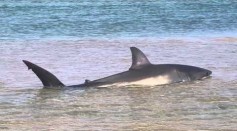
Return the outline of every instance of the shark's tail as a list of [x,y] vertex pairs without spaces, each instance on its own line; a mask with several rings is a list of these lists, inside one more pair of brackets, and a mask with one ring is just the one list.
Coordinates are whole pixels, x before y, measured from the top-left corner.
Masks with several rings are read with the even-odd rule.
[[32,69],[32,70],[38,77],[41,81],[45,88],[46,87],[63,87],[65,86],[58,78],[48,71],[28,61],[24,60],[22,61],[27,65],[28,69]]

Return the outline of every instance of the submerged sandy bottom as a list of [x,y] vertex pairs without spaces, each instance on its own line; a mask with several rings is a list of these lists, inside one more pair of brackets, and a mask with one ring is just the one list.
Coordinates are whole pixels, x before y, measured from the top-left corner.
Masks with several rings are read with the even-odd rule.
[[[87,40],[56,40],[0,42],[0,49],[0,130],[110,130],[206,130],[237,130],[237,58],[237,39],[232,37],[226,37],[220,38],[215,37],[213,38],[198,38],[194,39],[180,38],[173,38],[157,39],[151,38],[100,40],[95,39]],[[47,69],[57,76],[63,82],[67,85],[83,83],[86,78],[92,80],[127,70],[131,64],[131,54],[129,48],[131,46],[135,46],[141,49],[145,53],[152,63],[172,63],[193,65],[209,69],[213,71],[212,78],[189,83],[150,87],[133,87],[111,88],[95,88],[83,90],[59,90],[41,89],[42,85],[38,79],[32,72],[27,70],[26,66],[22,62],[23,59],[31,61]]]

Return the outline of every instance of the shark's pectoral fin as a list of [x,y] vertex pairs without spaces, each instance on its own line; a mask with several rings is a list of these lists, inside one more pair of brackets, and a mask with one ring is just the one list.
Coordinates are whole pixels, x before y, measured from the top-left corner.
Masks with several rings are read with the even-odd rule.
[[48,71],[28,61],[24,60],[22,61],[27,65],[28,69],[32,69],[32,70],[38,77],[41,81],[45,88],[46,87],[62,87],[65,85],[59,80],[58,79],[58,78]]
[[152,65],[151,64],[145,55],[142,51],[135,47],[130,47],[130,48],[132,55],[132,67],[131,65],[130,70],[133,69],[139,69],[148,65]]
[[86,79],[84,83],[85,84],[87,84],[91,82],[90,80]]

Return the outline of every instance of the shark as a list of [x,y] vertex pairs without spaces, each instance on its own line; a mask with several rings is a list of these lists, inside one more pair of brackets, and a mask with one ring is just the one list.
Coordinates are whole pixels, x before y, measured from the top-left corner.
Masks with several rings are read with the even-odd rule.
[[34,72],[38,77],[42,83],[45,88],[58,87],[66,87],[70,88],[71,87],[75,88],[98,87],[102,87],[111,85],[122,86],[128,86],[132,85],[141,86],[153,86],[170,84],[175,83],[179,83],[188,82],[192,81],[199,80],[210,77],[212,71],[202,68],[189,65],[173,64],[152,64],[141,50],[135,47],[130,47],[131,52],[132,56],[132,64],[130,68],[126,71],[125,71],[105,77],[90,81],[91,80],[85,80],[85,82],[80,84],[74,85],[65,85],[54,75],[50,72],[43,68],[33,63],[26,60],[23,60],[26,66]]

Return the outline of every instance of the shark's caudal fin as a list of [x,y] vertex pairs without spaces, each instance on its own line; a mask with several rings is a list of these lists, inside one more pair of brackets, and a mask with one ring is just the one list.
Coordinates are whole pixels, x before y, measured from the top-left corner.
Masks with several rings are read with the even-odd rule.
[[130,47],[130,48],[132,55],[132,67],[131,65],[130,70],[133,69],[139,69],[143,67],[151,64],[145,55],[142,51],[135,47]]
[[38,77],[41,81],[45,88],[46,87],[62,87],[65,85],[62,82],[58,80],[58,78],[48,71],[28,61],[24,60],[22,61],[27,65],[28,69],[32,69],[32,70]]

